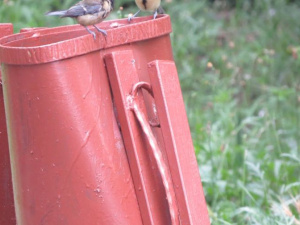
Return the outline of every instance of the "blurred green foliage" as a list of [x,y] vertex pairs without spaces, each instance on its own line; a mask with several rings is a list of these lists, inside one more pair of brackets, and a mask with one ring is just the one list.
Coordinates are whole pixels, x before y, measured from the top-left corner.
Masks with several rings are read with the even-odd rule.
[[208,8],[206,2],[190,1],[188,7],[186,2],[177,3],[170,10],[174,30],[172,35],[174,54],[179,72],[194,142],[207,201],[210,208],[213,224],[295,224],[299,223],[300,207],[300,163],[300,62],[299,58],[300,24],[298,17],[299,9],[297,5],[279,1],[261,1],[253,9],[237,7],[226,11],[217,3]]
[[[298,1],[286,0],[223,0],[208,1],[190,0],[164,0],[163,5],[165,10],[171,17],[173,25],[172,39],[174,55],[179,73],[188,116],[190,123],[196,153],[212,224],[284,224],[300,224],[300,81],[300,25]],[[72,0],[54,0],[48,1],[20,0],[1,2],[0,15],[0,22],[13,22],[16,31],[23,27],[56,26],[75,23],[72,19],[62,19],[43,16],[47,11],[67,8],[76,2]],[[124,16],[137,10],[133,0],[116,1],[115,11],[108,19],[112,19]],[[123,11],[118,8],[124,6]]]

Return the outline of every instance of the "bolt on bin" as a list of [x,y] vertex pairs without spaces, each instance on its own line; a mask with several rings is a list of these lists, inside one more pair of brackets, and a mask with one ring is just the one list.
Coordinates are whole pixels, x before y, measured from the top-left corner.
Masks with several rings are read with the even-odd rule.
[[[4,103],[2,85],[1,65],[0,66],[0,156],[1,154],[0,161],[0,194],[1,192],[0,199],[0,224],[11,225],[16,225],[15,217],[13,197],[12,184],[11,176],[10,161],[8,144],[6,123],[4,107]],[[0,24],[0,38],[9,35],[13,34],[13,24]],[[1,61],[0,59],[0,65]]]
[[[7,118],[9,143],[17,220],[18,225],[43,224],[149,224],[155,225],[176,224],[209,224],[209,220],[197,164],[187,122],[170,40],[171,24],[169,15],[161,15],[155,21],[150,17],[137,18],[129,24],[126,19],[103,22],[98,26],[107,31],[107,37],[97,33],[96,40],[79,25],[34,30],[0,39],[0,59],[3,63],[3,81],[5,108]],[[135,103],[143,120],[139,120],[130,106],[131,102]],[[174,110],[167,110],[177,104],[181,107],[176,115]],[[176,122],[177,115],[184,118]],[[153,152],[153,142],[156,147]]]

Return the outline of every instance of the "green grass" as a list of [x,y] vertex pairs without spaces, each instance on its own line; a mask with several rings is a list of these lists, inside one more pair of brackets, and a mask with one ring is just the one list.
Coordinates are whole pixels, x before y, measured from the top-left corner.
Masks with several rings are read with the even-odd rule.
[[[287,4],[282,0],[258,0],[254,6],[239,3],[235,9],[222,9],[218,1],[209,6],[205,1],[194,0],[186,1],[173,0],[169,3],[164,3],[165,10],[171,15],[173,26],[172,40],[175,59],[179,73],[201,175],[212,224],[256,224],[260,225],[289,224],[300,224],[300,74],[300,21],[299,16],[300,8],[295,4]],[[36,26],[55,26],[72,23],[72,20],[46,19],[42,14],[51,9],[57,9],[61,3],[57,1],[41,1],[39,10],[30,8],[20,1],[14,1],[14,7],[6,5],[0,8],[0,22],[14,22],[16,31],[21,27]],[[126,15],[129,12],[135,12],[136,8],[131,1],[117,1],[116,12],[120,5],[131,3],[132,8],[127,8],[121,14]],[[61,8],[67,8],[74,1],[65,1]],[[121,13],[114,13],[110,18],[117,18]],[[22,13],[16,15],[16,10]]]
[[190,1],[188,6],[183,2],[170,6],[168,11],[172,17],[174,32],[172,36],[175,59],[178,67],[199,166],[211,218],[213,224],[296,224],[294,218],[299,220],[300,208],[296,209],[294,204],[297,198],[300,203],[300,156],[299,152],[300,140],[300,61],[298,57],[300,42],[300,21],[297,17],[299,10],[295,5],[286,5],[279,1],[266,7],[259,6],[248,12],[244,9],[224,10],[209,7],[203,2]]

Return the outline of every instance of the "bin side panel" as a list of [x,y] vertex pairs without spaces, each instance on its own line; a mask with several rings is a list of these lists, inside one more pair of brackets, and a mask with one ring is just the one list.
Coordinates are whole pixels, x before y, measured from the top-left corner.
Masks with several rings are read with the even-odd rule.
[[99,53],[95,52],[86,55],[46,64],[40,64],[32,66],[16,66],[4,65],[3,81],[5,85],[4,91],[6,111],[8,116],[9,142],[13,164],[12,169],[14,188],[14,193],[18,224],[61,224],[65,225],[100,224],[141,224],[140,213],[134,190],[131,176],[119,128],[115,118],[107,75]]
[[[4,106],[3,91],[1,69],[1,62],[0,65],[0,156],[1,154],[0,161],[0,194],[1,192],[0,199],[0,224],[11,225],[16,225],[15,217],[14,206],[12,182],[11,174],[9,153],[7,131]],[[0,24],[0,37],[4,37],[13,33],[13,24]]]

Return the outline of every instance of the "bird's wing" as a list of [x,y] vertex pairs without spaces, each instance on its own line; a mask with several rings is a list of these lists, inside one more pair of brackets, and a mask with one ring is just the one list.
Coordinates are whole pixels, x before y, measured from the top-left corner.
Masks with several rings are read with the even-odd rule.
[[103,4],[99,3],[97,3],[90,5],[83,3],[85,2],[81,2],[68,9],[66,12],[62,17],[75,17],[82,16],[88,14],[94,14],[100,12],[102,9]]

